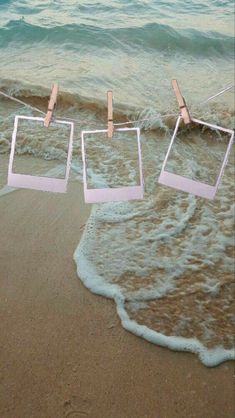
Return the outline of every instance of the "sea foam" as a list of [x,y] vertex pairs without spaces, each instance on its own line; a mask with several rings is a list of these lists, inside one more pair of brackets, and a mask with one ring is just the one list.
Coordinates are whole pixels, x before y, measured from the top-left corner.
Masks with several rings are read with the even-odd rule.
[[[232,234],[233,212],[230,202],[232,195],[232,179],[233,169],[230,160],[215,202],[211,202],[158,185],[157,181],[166,145],[164,140],[157,144],[158,152],[152,152],[156,146],[156,138],[152,137],[143,138],[146,192],[144,201],[107,203],[93,206],[92,211],[81,240],[74,254],[78,275],[83,282],[92,292],[114,299],[123,327],[153,343],[175,350],[195,353],[206,366],[210,367],[234,358],[233,339],[233,273],[234,269],[232,252],[233,240]],[[210,153],[209,144],[205,145],[205,136],[202,132],[201,140],[197,133],[193,141],[188,143],[185,135],[183,153],[185,173],[190,177],[197,176],[202,167],[198,161],[191,165],[192,155],[199,154],[202,164],[205,151],[201,146],[203,141],[209,157],[213,166],[213,157],[221,160],[222,148],[218,138],[217,145]],[[208,182],[211,165],[207,164],[205,172]],[[97,173],[108,181],[108,168],[107,172]]]

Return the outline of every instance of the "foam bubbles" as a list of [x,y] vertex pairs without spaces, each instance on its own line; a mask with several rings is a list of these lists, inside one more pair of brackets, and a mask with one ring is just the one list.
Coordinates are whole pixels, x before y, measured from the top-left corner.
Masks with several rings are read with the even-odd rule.
[[[175,350],[195,352],[206,366],[211,367],[234,357],[232,336],[233,332],[233,290],[232,286],[233,262],[231,250],[232,242],[232,227],[233,219],[231,207],[232,189],[232,167],[229,163],[216,201],[211,202],[158,185],[157,180],[166,146],[164,141],[156,145],[156,138],[148,136],[143,144],[143,154],[145,170],[146,193],[144,201],[107,203],[100,205],[94,205],[82,238],[74,255],[78,270],[78,274],[84,284],[94,292],[114,299],[123,327],[141,337],[155,344]],[[188,175],[195,174],[199,163],[191,165],[189,155],[197,147],[195,143],[184,149],[185,165]],[[101,174],[106,178],[106,172]]]

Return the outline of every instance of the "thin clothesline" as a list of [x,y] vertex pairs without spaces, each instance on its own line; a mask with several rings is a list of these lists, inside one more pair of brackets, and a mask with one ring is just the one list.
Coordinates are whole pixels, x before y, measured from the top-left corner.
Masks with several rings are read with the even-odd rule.
[[201,102],[199,102],[196,104],[192,105],[192,109],[193,108],[197,106],[201,106],[209,102],[209,101],[214,99],[215,98],[228,91],[235,88],[235,85],[231,85],[227,87],[215,94],[211,96],[207,99]]
[[[47,114],[46,113],[36,107],[24,102],[23,101],[12,96],[7,94],[0,90],[0,95],[11,100],[30,108],[35,111],[36,111],[45,116]],[[201,102],[194,104],[191,108],[202,106],[206,104],[210,101],[217,97],[234,88],[235,88],[235,85],[231,85],[226,87],[222,90],[211,96],[205,100]],[[120,126],[148,121],[152,121],[154,118],[155,117],[149,118],[139,119],[134,121],[130,121],[118,123],[114,123],[114,126]],[[64,117],[63,118],[63,120],[65,120],[71,121],[79,123],[86,122],[77,119]],[[174,117],[180,115],[177,113],[172,113],[164,115],[160,116],[163,118],[174,116]],[[59,115],[56,119],[58,120],[62,119]]]
[[36,107],[34,107],[31,105],[22,101],[21,100],[7,94],[2,91],[0,91],[0,95],[4,96],[4,97],[21,104],[32,109],[33,110],[34,110],[44,115],[46,115],[46,113]]

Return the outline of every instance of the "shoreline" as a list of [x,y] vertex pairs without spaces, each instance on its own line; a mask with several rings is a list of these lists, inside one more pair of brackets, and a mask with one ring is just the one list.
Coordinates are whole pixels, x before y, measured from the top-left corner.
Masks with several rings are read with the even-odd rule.
[[[92,418],[164,418],[184,418],[188,417],[227,418],[233,415],[234,402],[233,395],[233,362],[227,362],[215,368],[209,369],[202,365],[194,354],[175,352],[154,345],[124,330],[117,315],[114,302],[91,293],[77,277],[73,254],[89,214],[89,207],[83,203],[82,186],[71,180],[67,196],[27,190],[19,190],[0,198],[1,231],[0,240],[1,324],[1,366],[0,415],[5,418],[54,418],[88,416]],[[1,171],[6,172],[7,160],[1,157]]]

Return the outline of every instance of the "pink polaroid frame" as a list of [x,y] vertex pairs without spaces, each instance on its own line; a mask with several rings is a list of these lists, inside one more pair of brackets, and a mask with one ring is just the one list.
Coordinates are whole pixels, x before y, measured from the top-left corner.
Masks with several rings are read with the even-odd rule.
[[139,199],[143,199],[144,193],[144,185],[142,165],[141,149],[140,138],[140,128],[120,128],[115,131],[121,132],[136,131],[137,135],[138,152],[139,160],[139,164],[140,184],[135,186],[130,186],[114,188],[101,188],[93,189],[95,188],[88,189],[87,184],[86,160],[85,143],[85,135],[90,134],[103,133],[107,134],[109,130],[81,131],[82,156],[83,162],[83,171],[84,193],[85,202],[88,203],[109,202],[112,201],[123,201]]
[[171,173],[165,170],[166,164],[176,136],[182,118],[180,115],[177,120],[174,132],[166,155],[163,164],[158,182],[161,184],[189,193],[191,193],[197,196],[213,200],[214,199],[222,177],[234,139],[234,131],[230,129],[223,128],[219,126],[207,123],[203,121],[196,119],[191,118],[192,122],[202,125],[207,126],[210,128],[227,133],[231,135],[221,168],[215,184],[214,186],[205,183],[192,180],[186,177]]
[[65,193],[67,190],[67,186],[69,175],[73,144],[74,126],[72,122],[57,120],[53,122],[59,124],[67,125],[71,127],[70,132],[67,160],[66,166],[65,177],[64,179],[51,178],[47,177],[12,173],[16,140],[18,125],[18,120],[29,120],[41,122],[44,124],[44,118],[39,117],[35,117],[19,116],[15,116],[14,127],[12,138],[11,150],[9,162],[8,173],[8,186],[19,188],[24,188],[52,192]]

